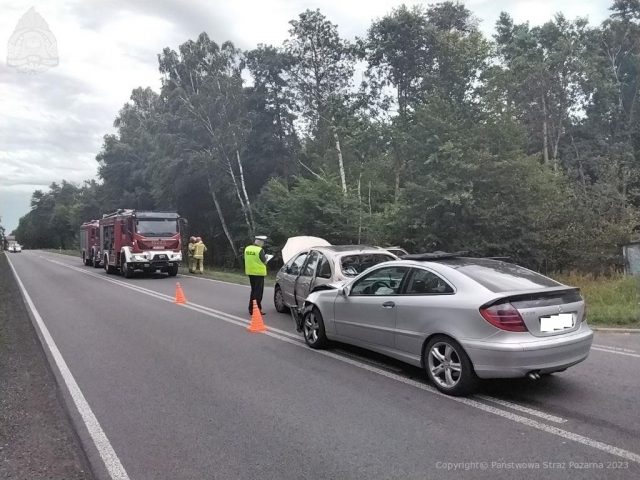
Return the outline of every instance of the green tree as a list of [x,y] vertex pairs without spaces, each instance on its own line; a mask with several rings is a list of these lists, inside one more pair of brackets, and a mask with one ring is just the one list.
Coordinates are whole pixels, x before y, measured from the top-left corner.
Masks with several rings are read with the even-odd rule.
[[494,80],[507,89],[506,101],[515,107],[511,109],[526,126],[530,134],[530,153],[541,152],[545,164],[558,168],[560,164],[561,143],[575,118],[575,114],[583,111],[587,97],[584,91],[584,83],[588,71],[587,58],[589,32],[586,20],[567,21],[562,14],[557,14],[553,20],[533,29],[527,24],[514,24],[512,19],[503,11],[496,25],[496,46],[501,68],[493,69]]
[[354,69],[355,53],[350,43],[340,37],[336,25],[332,23],[318,10],[307,10],[300,14],[298,20],[291,20],[290,38],[286,40],[284,45],[285,51],[292,61],[289,71],[291,85],[297,97],[302,113],[308,124],[309,132],[321,133],[330,132],[337,159],[342,196],[347,197],[347,182],[340,133],[336,119],[337,111],[348,99]]
[[[167,134],[181,137],[184,144],[189,146],[189,152],[171,151],[192,163],[196,161],[205,174],[209,191],[219,218],[220,223],[231,248],[235,250],[233,233],[227,223],[220,198],[230,182],[241,208],[249,234],[254,230],[253,215],[244,177],[244,170],[241,158],[245,147],[247,124],[243,110],[245,103],[241,72],[242,61],[241,54],[229,41],[219,46],[203,32],[195,42],[189,41],[180,46],[180,54],[166,47],[159,57],[160,71],[163,75],[163,88],[162,95],[166,99],[170,117],[165,124],[169,127]],[[224,171],[225,177],[219,174]]]

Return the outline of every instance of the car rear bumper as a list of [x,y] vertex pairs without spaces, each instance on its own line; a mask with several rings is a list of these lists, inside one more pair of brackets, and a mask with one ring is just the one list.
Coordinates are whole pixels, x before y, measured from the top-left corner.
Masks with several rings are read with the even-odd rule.
[[593,337],[593,331],[584,323],[579,330],[570,334],[517,343],[508,343],[492,341],[464,341],[460,342],[469,356],[479,378],[512,378],[521,377],[532,371],[542,374],[563,370],[586,359],[589,353]]

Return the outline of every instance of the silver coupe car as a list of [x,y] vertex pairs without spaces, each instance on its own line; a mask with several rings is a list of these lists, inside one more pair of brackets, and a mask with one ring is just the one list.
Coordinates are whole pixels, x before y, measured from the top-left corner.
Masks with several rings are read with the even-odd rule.
[[286,312],[292,307],[300,307],[309,293],[315,289],[327,284],[352,278],[369,268],[380,263],[398,259],[394,255],[377,247],[361,246],[342,246],[326,245],[303,249],[292,256],[277,274],[274,292],[274,302],[276,310],[281,313]]
[[508,262],[438,253],[434,254],[410,255],[404,259],[378,265],[350,281],[326,286],[310,294],[305,301],[302,314],[303,333],[307,344],[313,348],[322,348],[331,340],[357,345],[423,368],[434,385],[445,394],[464,395],[474,391],[478,378],[511,378],[528,376],[534,380],[542,375],[560,371],[587,359],[594,334],[586,323],[585,304],[578,289],[564,285],[538,273]]

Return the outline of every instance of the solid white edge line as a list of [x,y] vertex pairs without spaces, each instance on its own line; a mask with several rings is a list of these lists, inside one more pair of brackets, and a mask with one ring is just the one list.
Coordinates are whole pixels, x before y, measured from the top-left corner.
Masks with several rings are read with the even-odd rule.
[[[470,398],[449,396],[430,386],[371,365],[325,350],[309,349],[306,344],[289,336],[288,331],[286,336],[276,332],[269,326],[264,335],[271,337],[321,355],[329,357],[356,367],[431,393],[448,400],[463,404],[530,427],[604,452],[631,461],[640,464],[640,454],[617,447],[550,425],[504,410],[494,407]],[[172,301],[169,296],[141,287],[133,286],[125,282],[113,280],[87,272],[80,268],[60,263],[62,265],[81,272],[122,286],[165,301]],[[207,307],[187,303],[180,306],[229,323],[244,327],[249,323],[244,320],[236,320],[232,317],[239,318],[229,314],[221,315],[213,312]]]
[[84,396],[38,311],[35,306],[11,261],[7,259],[17,281],[24,299],[31,312],[37,327],[55,363],[77,409],[111,478],[115,480],[130,480],[128,475],[96,417]]
[[498,404],[502,406],[526,413],[530,415],[539,417],[552,422],[561,424],[567,422],[567,420],[557,416],[550,414],[545,413],[538,410],[508,401],[490,396],[476,394],[474,397]]

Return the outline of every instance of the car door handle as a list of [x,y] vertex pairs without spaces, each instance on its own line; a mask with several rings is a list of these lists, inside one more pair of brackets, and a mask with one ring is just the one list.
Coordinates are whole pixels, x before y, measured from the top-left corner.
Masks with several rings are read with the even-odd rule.
[[383,308],[393,308],[395,307],[395,303],[392,301],[386,301],[388,302],[384,302],[382,305]]

